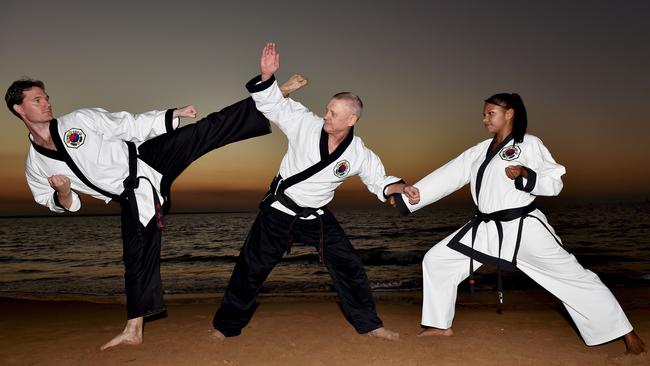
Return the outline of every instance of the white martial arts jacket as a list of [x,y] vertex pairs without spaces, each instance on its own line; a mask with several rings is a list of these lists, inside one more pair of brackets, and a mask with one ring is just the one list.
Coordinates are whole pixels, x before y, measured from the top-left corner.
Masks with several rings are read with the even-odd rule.
[[[493,139],[486,140],[467,150],[457,157],[414,184],[420,191],[420,202],[415,205],[410,205],[405,195],[403,199],[409,211],[413,212],[442,198],[470,183],[471,193],[478,210],[477,216],[456,232],[448,246],[481,262],[495,264],[498,258],[505,260],[503,268],[516,267],[516,253],[519,243],[517,234],[526,235],[526,225],[543,224],[560,242],[542,212],[531,206],[536,196],[557,196],[563,187],[561,177],[565,172],[565,167],[556,163],[548,150],[539,138],[526,133],[521,143],[515,143],[511,135],[492,151],[488,151]],[[528,170],[528,180],[520,177],[513,181],[505,175],[505,168],[511,165],[521,165]],[[507,221],[491,220],[490,214],[498,217],[504,210],[523,211],[521,217]],[[499,255],[499,224],[503,234],[501,253]],[[476,236],[472,247],[472,228],[475,224]],[[482,221],[479,216],[487,217]]]
[[[80,210],[81,202],[76,192],[87,194],[108,203],[111,198],[89,187],[70,168],[69,164],[74,164],[78,169],[92,184],[109,193],[119,196],[124,190],[123,182],[129,176],[129,153],[126,141],[134,142],[137,147],[146,140],[170,131],[178,127],[180,118],[171,118],[171,110],[153,111],[135,115],[125,112],[110,113],[100,108],[91,108],[74,111],[50,122],[50,132],[58,151],[46,149],[35,144],[31,135],[32,145],[29,150],[25,165],[25,170],[27,181],[36,202],[47,207],[52,211],[60,213],[66,211],[59,203],[55,191],[48,183],[48,177],[55,175],[65,175],[71,180],[72,204],[68,210],[73,212]],[[150,184],[143,180],[135,191],[140,221],[145,227],[154,215],[152,184],[155,189],[162,204],[163,198],[160,194],[160,183],[162,175],[144,162],[137,159],[137,175],[149,179]]]
[[[284,98],[274,77],[263,83],[259,76],[249,82],[247,86],[258,109],[286,135],[288,140],[288,149],[281,162],[278,174],[285,180],[322,161],[326,162],[329,157],[327,139],[328,135],[323,129],[324,121],[301,104],[289,98]],[[386,175],[384,167],[378,156],[364,145],[363,141],[351,131],[348,136],[332,154],[342,151],[339,157],[326,164],[323,169],[306,179],[288,188],[284,193],[300,207],[318,208],[327,205],[333,198],[335,189],[348,178],[355,175],[359,176],[370,192],[374,193],[382,203],[388,198],[384,194],[386,186],[403,181],[399,178]],[[288,214],[294,215],[293,211],[276,201],[271,206]]]

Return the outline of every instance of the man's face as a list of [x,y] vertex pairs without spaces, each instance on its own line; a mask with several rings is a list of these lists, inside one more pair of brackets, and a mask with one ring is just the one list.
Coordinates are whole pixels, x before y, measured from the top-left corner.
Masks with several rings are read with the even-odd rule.
[[331,99],[328,104],[324,118],[324,130],[329,134],[334,134],[344,132],[346,131],[355,124],[358,118],[353,112],[352,107],[350,106],[348,101],[335,99]]
[[49,122],[52,118],[52,110],[47,93],[42,89],[38,87],[33,87],[23,92],[23,103],[19,105],[14,105],[14,109],[19,113],[24,120],[35,123]]

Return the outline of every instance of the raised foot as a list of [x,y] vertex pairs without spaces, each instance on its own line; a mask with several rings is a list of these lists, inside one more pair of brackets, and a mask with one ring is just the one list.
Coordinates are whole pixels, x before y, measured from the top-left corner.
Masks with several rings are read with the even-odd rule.
[[224,341],[226,337],[225,336],[223,333],[216,329],[209,330],[211,338],[218,341]]
[[639,355],[646,352],[645,345],[642,339],[633,331],[631,331],[623,337],[626,347],[626,354]]
[[452,328],[444,329],[435,328],[431,327],[432,328],[423,328],[417,335],[417,337],[436,336],[452,336],[453,332]]
[[399,340],[399,333],[388,330],[386,328],[382,327],[373,330],[367,333],[370,337],[374,337],[378,338],[392,341],[396,341]]
[[284,97],[286,97],[290,94],[300,89],[308,84],[308,80],[303,77],[302,75],[298,74],[294,74],[286,81],[279,87]]

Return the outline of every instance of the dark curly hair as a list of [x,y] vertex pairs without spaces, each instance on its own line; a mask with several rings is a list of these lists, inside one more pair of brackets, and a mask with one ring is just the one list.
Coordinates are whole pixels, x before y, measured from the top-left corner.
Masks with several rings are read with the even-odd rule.
[[39,80],[35,80],[28,78],[24,78],[19,80],[14,81],[8,89],[5,95],[5,101],[9,110],[15,115],[19,118],[21,118],[19,114],[13,109],[13,106],[22,104],[24,97],[23,92],[30,89],[34,87],[38,87],[45,90],[44,83]]

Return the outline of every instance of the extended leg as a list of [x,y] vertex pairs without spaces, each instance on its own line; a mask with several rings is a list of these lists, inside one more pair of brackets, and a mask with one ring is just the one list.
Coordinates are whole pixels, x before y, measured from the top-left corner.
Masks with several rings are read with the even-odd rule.
[[[355,328],[358,333],[396,341],[399,337],[398,333],[385,329],[377,314],[369,282],[361,260],[340,226],[332,214],[327,209],[323,216],[324,228],[324,262],[331,276],[340,301],[341,307],[346,317]],[[312,220],[305,225],[309,225],[309,243],[318,243],[320,230],[317,220]]]
[[567,252],[541,224],[528,218],[524,228],[524,235],[518,257],[518,268],[562,301],[577,327],[582,337],[587,345],[597,345],[624,336],[632,331],[632,327],[616,299],[611,292],[600,280],[597,275],[581,266],[572,254]]
[[[453,335],[452,324],[455,313],[455,307],[458,285],[469,276],[469,259],[470,258],[446,246],[455,233],[453,233],[431,248],[426,254],[422,262],[423,280],[423,297],[421,325],[427,327],[420,332],[419,336],[426,336],[433,335],[448,336]],[[479,268],[481,263],[474,261],[474,270]]]
[[289,216],[270,207],[261,210],[251,228],[242,248],[220,307],[214,316],[213,325],[218,332],[214,336],[221,338],[220,334],[227,337],[240,335],[241,331],[251,319],[255,309],[255,299],[262,285],[271,271],[281,259],[287,245],[287,233]]

